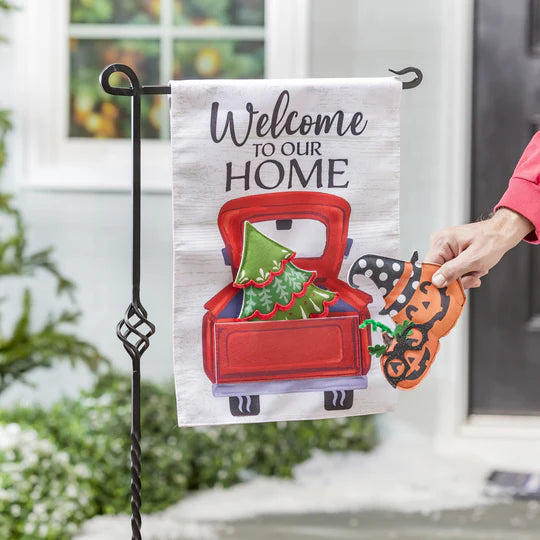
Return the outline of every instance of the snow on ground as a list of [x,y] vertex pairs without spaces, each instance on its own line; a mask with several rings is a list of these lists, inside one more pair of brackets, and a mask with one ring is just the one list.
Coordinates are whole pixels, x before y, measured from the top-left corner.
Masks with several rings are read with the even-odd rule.
[[[484,484],[490,465],[467,456],[441,456],[433,449],[432,440],[423,437],[403,426],[393,426],[379,446],[371,453],[350,452],[328,454],[317,450],[312,458],[296,467],[293,480],[258,477],[227,489],[216,488],[195,494],[160,513],[143,517],[144,538],[164,540],[182,538],[213,539],[221,527],[216,523],[268,514],[285,514],[358,511],[368,509],[377,509],[427,513],[446,509],[465,508],[489,503],[483,492]],[[105,540],[122,537],[129,528],[127,516],[107,516],[94,518],[85,524],[77,540]]]

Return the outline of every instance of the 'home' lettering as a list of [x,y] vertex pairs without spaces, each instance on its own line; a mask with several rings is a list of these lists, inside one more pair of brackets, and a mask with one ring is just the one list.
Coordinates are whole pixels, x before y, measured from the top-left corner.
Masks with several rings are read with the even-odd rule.
[[318,188],[322,188],[324,179],[326,181],[328,188],[348,188],[349,181],[338,183],[335,177],[345,173],[344,169],[339,168],[339,162],[348,167],[348,159],[328,159],[325,169],[323,159],[319,158],[314,162],[310,171],[306,174],[296,159],[290,160],[287,170],[284,164],[279,161],[271,159],[263,161],[252,170],[251,161],[247,161],[244,166],[244,170],[239,174],[233,174],[233,165],[231,161],[226,164],[226,191],[231,191],[233,179],[243,181],[245,191],[249,190],[252,177],[257,187],[267,190],[275,189],[282,184],[287,176],[288,181],[287,188],[292,189],[296,181],[305,189],[312,180]]

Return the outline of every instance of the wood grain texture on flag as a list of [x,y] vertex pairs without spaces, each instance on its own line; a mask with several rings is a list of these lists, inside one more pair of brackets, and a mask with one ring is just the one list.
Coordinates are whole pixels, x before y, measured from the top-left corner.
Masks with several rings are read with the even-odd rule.
[[366,347],[382,338],[357,326],[367,318],[391,319],[377,315],[383,306],[382,296],[371,281],[360,275],[356,289],[346,284],[350,264],[365,252],[397,257],[399,246],[400,80],[389,78],[339,79],[172,81],[171,124],[173,159],[174,296],[173,347],[179,426],[325,418],[383,412],[393,409],[396,392],[386,384],[377,361],[372,362]]

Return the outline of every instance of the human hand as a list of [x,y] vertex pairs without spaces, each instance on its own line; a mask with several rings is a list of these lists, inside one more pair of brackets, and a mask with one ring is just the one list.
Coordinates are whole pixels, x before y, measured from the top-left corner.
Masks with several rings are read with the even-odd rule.
[[464,289],[479,287],[481,283],[481,278],[487,274],[491,268],[497,264],[505,253],[520,242],[534,227],[529,220],[517,213],[507,208],[499,208],[490,219],[483,221],[439,230],[431,236],[429,250],[424,261],[442,265],[432,278],[432,283],[438,287],[444,287],[461,277]]

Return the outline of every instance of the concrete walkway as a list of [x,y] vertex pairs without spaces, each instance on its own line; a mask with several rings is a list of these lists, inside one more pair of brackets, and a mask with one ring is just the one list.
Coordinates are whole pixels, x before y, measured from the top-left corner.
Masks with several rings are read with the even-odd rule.
[[540,502],[514,502],[465,510],[448,510],[428,515],[378,511],[366,511],[355,513],[280,516],[271,516],[229,523],[218,531],[218,539],[223,540],[320,540],[410,540],[540,540]]

